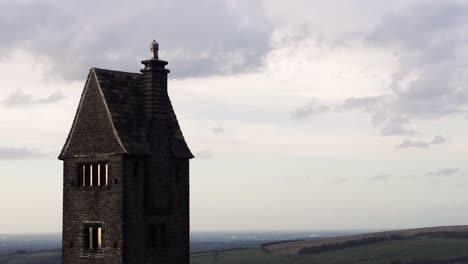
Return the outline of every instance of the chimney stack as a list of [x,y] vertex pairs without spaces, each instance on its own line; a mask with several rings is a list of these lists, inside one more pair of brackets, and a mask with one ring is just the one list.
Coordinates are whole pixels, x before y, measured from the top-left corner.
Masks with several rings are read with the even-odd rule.
[[164,67],[169,63],[166,61],[160,60],[158,55],[159,45],[154,39],[150,45],[150,49],[152,54],[151,58],[147,60],[143,60],[142,63],[145,67],[141,71],[143,75],[143,91],[145,100],[144,101],[145,117],[149,122],[168,118],[168,109],[169,99],[167,89],[167,76],[170,71]]

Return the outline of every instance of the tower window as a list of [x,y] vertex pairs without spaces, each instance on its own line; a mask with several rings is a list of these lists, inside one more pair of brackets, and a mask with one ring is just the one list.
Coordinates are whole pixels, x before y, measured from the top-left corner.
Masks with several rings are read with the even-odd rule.
[[168,245],[168,241],[167,230],[166,224],[162,223],[158,224],[153,226],[152,225],[150,235],[151,233],[151,244],[152,248],[159,249],[167,249]]
[[102,247],[102,235],[103,231],[102,224],[86,224],[84,227],[84,249],[87,250],[94,250],[101,249]]
[[91,163],[89,164],[81,164],[77,166],[78,185],[83,187],[88,186],[103,186],[108,185],[108,163]]
[[180,178],[181,178],[180,175],[181,171],[180,169],[180,165],[178,160],[174,160],[173,162],[175,181],[178,182],[179,182]]
[[136,160],[135,160],[133,164],[133,177],[137,178],[138,176],[139,178],[140,170],[140,162]]

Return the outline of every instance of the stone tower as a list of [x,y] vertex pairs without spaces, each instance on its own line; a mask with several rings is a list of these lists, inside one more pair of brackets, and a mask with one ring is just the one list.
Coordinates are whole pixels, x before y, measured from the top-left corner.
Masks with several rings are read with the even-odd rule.
[[104,264],[119,264],[166,263],[189,264],[189,160],[193,157],[183,137],[167,91],[167,77],[169,70],[165,68],[167,62],[159,59],[157,42],[151,43],[152,58],[142,61],[144,67],[140,73],[134,73],[92,68],[88,76],[70,132],[59,157],[63,162],[63,264],[95,263]]

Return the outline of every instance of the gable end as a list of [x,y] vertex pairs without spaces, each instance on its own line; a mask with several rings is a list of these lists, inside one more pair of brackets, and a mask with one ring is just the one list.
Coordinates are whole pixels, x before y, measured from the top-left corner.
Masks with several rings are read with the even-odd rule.
[[[60,160],[80,156],[104,154],[121,154],[128,153],[122,142],[112,120],[112,116],[97,78],[94,68],[92,68],[89,74],[83,90],[73,123],[65,143],[59,156]],[[93,134],[98,135],[104,135],[108,138],[92,138]],[[95,147],[100,145],[105,147],[101,149]],[[94,133],[95,126],[99,132]],[[93,144],[94,139],[99,144]]]

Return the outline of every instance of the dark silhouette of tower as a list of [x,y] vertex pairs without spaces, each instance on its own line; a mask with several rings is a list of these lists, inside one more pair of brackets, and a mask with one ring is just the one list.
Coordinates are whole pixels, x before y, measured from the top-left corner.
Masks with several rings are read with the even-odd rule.
[[142,61],[144,67],[139,74],[94,68],[90,70],[69,135],[59,157],[63,162],[63,264],[94,263],[104,264],[133,263],[168,263],[189,264],[189,161],[193,156],[188,147],[182,134],[167,91],[167,77],[169,70],[165,68],[167,62],[159,59],[158,52],[159,46],[154,40],[151,44],[152,58]]

